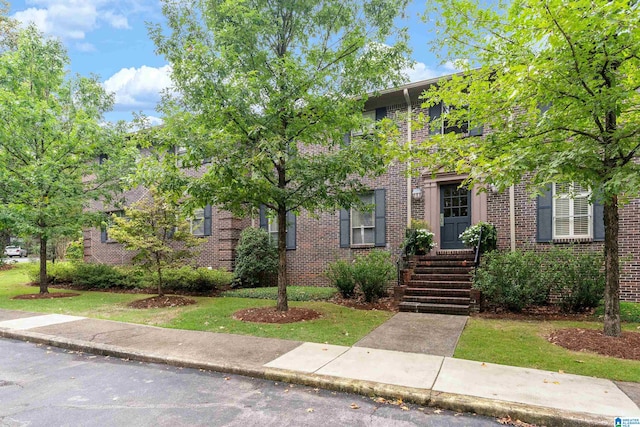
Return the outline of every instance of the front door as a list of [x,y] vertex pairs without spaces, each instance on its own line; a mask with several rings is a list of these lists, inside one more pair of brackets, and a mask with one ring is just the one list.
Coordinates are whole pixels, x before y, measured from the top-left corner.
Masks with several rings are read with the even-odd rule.
[[460,241],[459,236],[464,230],[470,226],[471,218],[470,193],[466,187],[459,187],[459,184],[450,184],[440,186],[440,205],[441,249],[459,249],[464,248],[464,244]]

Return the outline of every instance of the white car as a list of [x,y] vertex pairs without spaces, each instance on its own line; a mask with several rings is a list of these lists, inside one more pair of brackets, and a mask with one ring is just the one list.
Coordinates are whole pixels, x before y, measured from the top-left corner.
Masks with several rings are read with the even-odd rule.
[[27,250],[22,248],[18,246],[7,246],[4,251],[4,255],[8,257],[26,257],[27,255]]

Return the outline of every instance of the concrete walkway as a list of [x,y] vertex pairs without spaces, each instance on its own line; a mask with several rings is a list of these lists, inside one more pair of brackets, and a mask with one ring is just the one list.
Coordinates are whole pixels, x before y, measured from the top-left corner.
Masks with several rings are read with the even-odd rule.
[[[637,384],[616,384],[609,380],[471,361],[420,353],[363,347],[364,339],[357,346],[349,347],[227,334],[179,330],[61,315],[50,315],[0,310],[0,336],[117,357],[233,373],[318,387],[403,400],[460,411],[468,411],[498,417],[506,416],[541,425],[556,425],[613,426],[615,417],[632,417],[640,419]],[[383,335],[398,333],[396,324],[402,316],[392,321],[390,327],[376,330],[381,342],[392,342],[392,337]],[[405,339],[403,334],[397,334],[398,339]]]
[[354,346],[381,349],[453,357],[457,343],[466,323],[468,317],[442,314],[410,313],[400,312],[356,343]]

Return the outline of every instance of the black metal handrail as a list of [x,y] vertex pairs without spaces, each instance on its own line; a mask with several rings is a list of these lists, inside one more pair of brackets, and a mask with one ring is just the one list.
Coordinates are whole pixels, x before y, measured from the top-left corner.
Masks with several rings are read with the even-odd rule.
[[474,265],[477,270],[478,265],[479,267],[481,253],[481,249],[482,235],[483,227],[480,227],[479,237],[478,238],[478,242],[476,248],[474,260]]

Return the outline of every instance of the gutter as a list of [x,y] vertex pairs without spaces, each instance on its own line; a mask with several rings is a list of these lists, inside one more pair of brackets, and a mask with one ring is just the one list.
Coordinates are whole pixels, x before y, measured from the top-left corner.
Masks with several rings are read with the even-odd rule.
[[[411,158],[409,158],[407,162],[407,180],[406,184],[407,210],[407,228],[410,228],[411,224],[412,210],[412,176],[411,172],[412,166]],[[407,87],[403,91],[404,97],[407,104],[407,146],[409,150],[411,150],[412,138],[411,120],[412,114],[412,110],[410,98]]]

